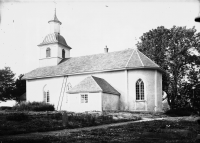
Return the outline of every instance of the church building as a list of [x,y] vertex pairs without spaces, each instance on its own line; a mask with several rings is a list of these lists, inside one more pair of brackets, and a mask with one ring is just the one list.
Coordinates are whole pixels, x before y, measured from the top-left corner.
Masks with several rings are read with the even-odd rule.
[[163,70],[155,63],[137,49],[127,49],[120,51],[112,52],[108,52],[108,47],[104,48],[104,52],[99,54],[76,57],[70,57],[70,51],[72,49],[66,42],[64,37],[60,33],[60,25],[62,24],[58,19],[55,12],[54,18],[49,21],[50,28],[50,32],[38,46],[40,50],[39,68],[32,70],[23,77],[26,81],[26,100],[30,102],[36,101],[54,104],[56,110],[63,110],[76,112],[93,111],[118,110],[139,111],[153,111],[157,112],[162,110],[162,74]]

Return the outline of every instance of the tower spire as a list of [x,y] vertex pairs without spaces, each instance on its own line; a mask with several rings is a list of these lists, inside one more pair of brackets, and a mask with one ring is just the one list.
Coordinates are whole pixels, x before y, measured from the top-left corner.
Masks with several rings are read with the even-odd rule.
[[55,7],[55,11],[53,19],[48,22],[48,23],[52,22],[56,22],[60,24],[61,25],[62,24],[58,19],[56,13],[56,9]]
[[48,21],[48,22],[50,25],[50,33],[56,33],[60,34],[60,25],[62,24],[58,19],[56,13],[56,6],[55,8],[54,15],[52,20]]

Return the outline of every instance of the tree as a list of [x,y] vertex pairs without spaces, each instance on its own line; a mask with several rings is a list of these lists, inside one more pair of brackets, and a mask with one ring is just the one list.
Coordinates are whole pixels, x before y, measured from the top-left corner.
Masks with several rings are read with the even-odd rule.
[[21,95],[25,93],[26,91],[26,81],[21,78],[25,75],[21,74],[20,74],[18,78],[17,80],[16,78],[15,85],[15,89],[13,91],[12,95],[15,100],[19,101],[21,99],[19,99]]
[[169,97],[170,95],[171,104],[171,108],[176,108],[177,105],[176,104],[179,99],[181,99],[181,97],[180,90],[181,90],[184,77],[187,75],[187,71],[190,70],[189,67],[190,64],[191,66],[191,59],[192,56],[190,52],[191,50],[195,45],[195,34],[196,30],[194,27],[190,29],[186,29],[186,27],[177,27],[175,26],[170,29],[170,38],[167,49],[167,53],[168,55],[166,60],[168,61],[168,71],[166,72],[170,73],[170,83],[171,91],[168,91]]
[[[186,98],[180,94],[189,90],[183,90],[188,88],[188,84],[193,84],[189,82],[186,82],[185,78],[190,78],[191,74],[187,74],[191,72],[191,65],[198,62],[199,57],[196,55],[190,53],[194,48],[200,51],[197,47],[199,44],[199,40],[197,40],[197,36],[199,33],[196,34],[196,30],[194,27],[189,29],[185,27],[178,27],[174,26],[170,29],[167,29],[162,26],[155,29],[149,31],[149,32],[145,33],[140,37],[141,41],[137,43],[138,49],[142,51],[159,65],[167,72],[163,74],[163,90],[168,94],[169,103],[171,108],[176,108],[181,105],[183,101],[179,102],[183,98],[185,103]],[[187,84],[187,88],[186,87]]]
[[[136,44],[139,50],[145,54],[145,55],[151,59],[161,67],[162,69],[167,70],[168,70],[168,66],[166,50],[167,50],[166,47],[168,47],[168,43],[170,38],[170,30],[165,28],[164,26],[159,26],[161,27],[157,27],[157,29],[153,29],[148,32],[143,34],[140,38],[141,42],[139,42]],[[168,73],[163,73],[162,82],[163,86],[163,90],[166,91],[168,90],[169,82],[169,77]]]
[[12,94],[15,87],[15,80],[14,78],[15,74],[11,71],[10,67],[5,67],[4,69],[0,69],[0,100],[3,101],[7,100],[8,99],[12,99]]

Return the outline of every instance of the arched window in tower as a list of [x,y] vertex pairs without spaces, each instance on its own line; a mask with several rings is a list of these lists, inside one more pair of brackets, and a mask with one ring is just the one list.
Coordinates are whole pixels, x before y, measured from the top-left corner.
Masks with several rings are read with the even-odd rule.
[[144,82],[140,79],[138,79],[136,83],[136,100],[144,100]]
[[50,57],[51,55],[51,50],[52,49],[48,48],[46,50],[46,57]]
[[62,58],[65,58],[65,50],[63,48],[62,53]]

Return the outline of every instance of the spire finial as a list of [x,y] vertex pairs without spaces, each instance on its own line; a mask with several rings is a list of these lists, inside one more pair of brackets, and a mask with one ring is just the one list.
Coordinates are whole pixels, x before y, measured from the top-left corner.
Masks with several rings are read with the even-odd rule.
[[55,0],[53,1],[55,5],[55,11],[53,19],[48,22],[53,22],[51,21],[59,23],[61,25],[62,24],[58,19],[56,13],[56,4],[57,4]]
[[56,16],[57,18],[56,13],[56,6],[55,9],[54,18],[54,20]]

